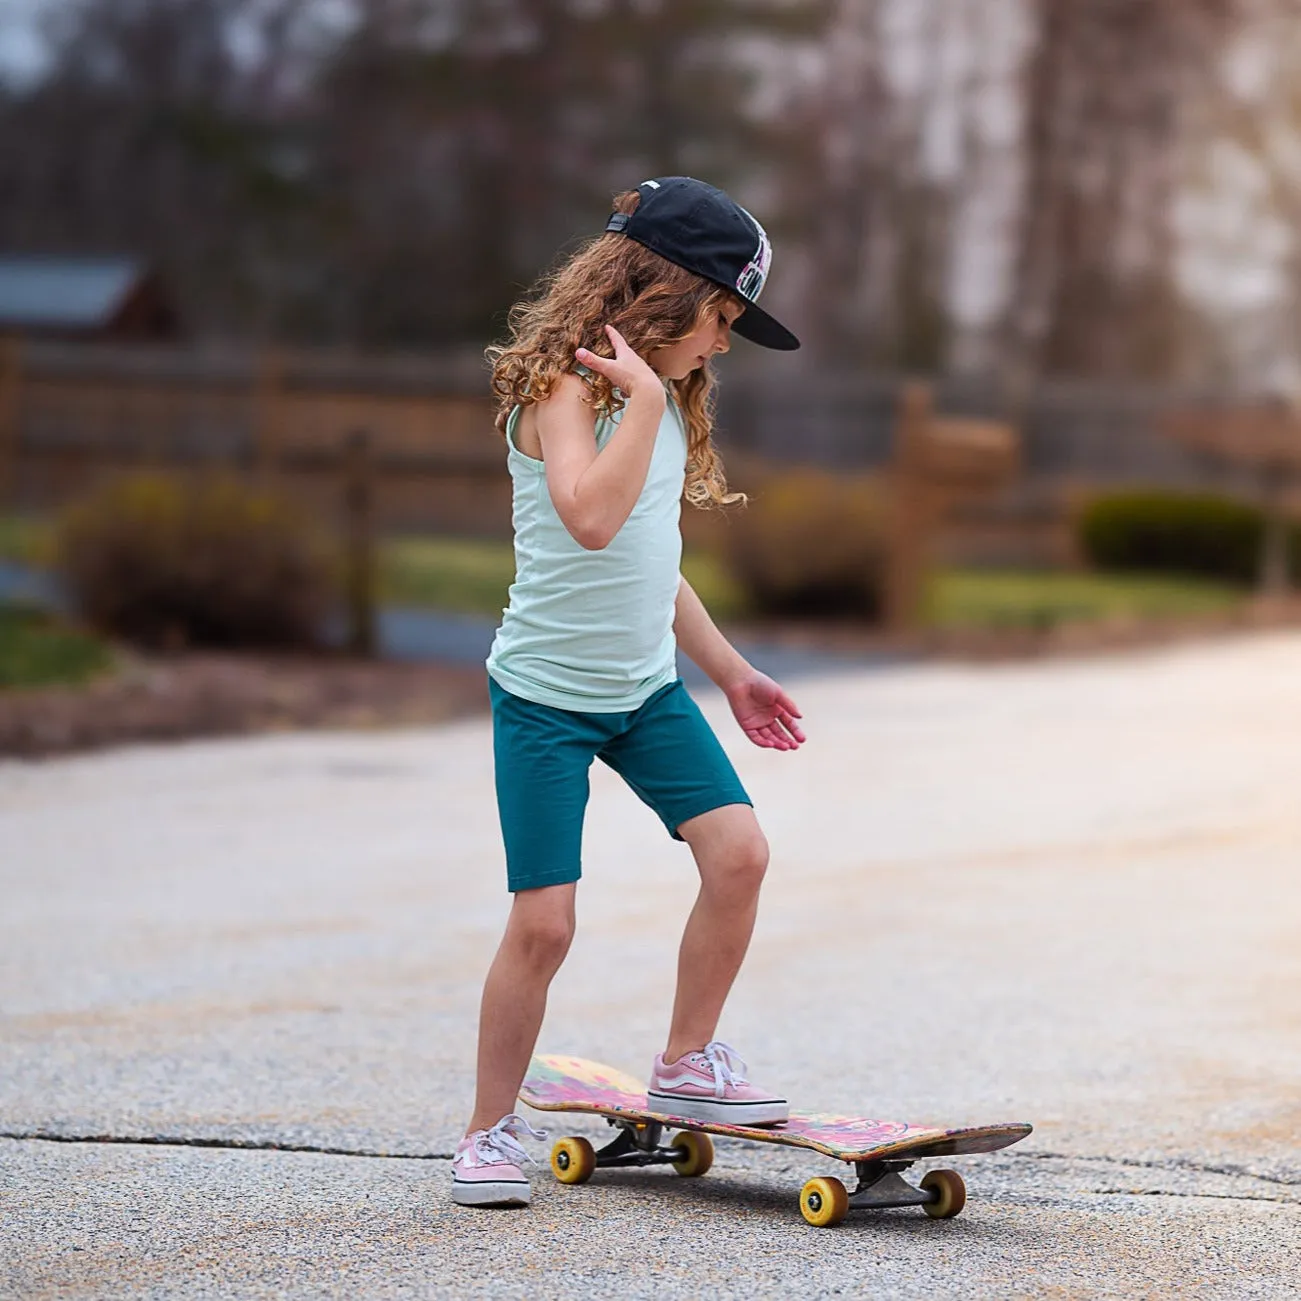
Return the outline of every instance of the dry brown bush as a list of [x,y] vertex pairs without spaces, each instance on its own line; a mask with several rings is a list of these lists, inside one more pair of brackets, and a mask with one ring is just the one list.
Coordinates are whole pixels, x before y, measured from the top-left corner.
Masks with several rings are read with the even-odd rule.
[[338,573],[329,548],[301,513],[284,502],[227,477],[183,478],[159,474],[141,474],[115,481],[72,507],[60,521],[56,539],[56,564],[79,614],[102,631],[146,647],[305,648],[319,645],[327,618],[338,600]]
[[746,478],[751,503],[734,511],[714,534],[734,575],[745,591],[752,611],[758,616],[879,619],[882,607],[885,555],[885,525],[882,487],[877,481],[862,475],[839,475],[811,468],[788,468]]

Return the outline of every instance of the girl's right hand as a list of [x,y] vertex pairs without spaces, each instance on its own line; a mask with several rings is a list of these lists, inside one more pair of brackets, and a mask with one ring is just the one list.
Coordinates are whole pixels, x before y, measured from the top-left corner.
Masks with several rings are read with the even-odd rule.
[[604,327],[615,353],[613,358],[602,357],[586,348],[579,348],[574,356],[581,364],[607,377],[616,388],[629,397],[638,392],[663,392],[661,379],[654,371],[628,344],[619,332],[610,324]]

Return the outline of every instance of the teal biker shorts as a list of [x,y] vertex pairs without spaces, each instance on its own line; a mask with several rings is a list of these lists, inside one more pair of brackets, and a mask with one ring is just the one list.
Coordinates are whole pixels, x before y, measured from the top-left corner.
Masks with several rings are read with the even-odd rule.
[[490,677],[497,799],[507,860],[508,888],[511,892],[576,881],[581,877],[581,842],[592,760],[599,757],[658,815],[673,838],[682,822],[725,805],[752,803],[724,750],[680,679],[662,688],[634,711],[617,713],[576,712],[531,702],[506,691]]

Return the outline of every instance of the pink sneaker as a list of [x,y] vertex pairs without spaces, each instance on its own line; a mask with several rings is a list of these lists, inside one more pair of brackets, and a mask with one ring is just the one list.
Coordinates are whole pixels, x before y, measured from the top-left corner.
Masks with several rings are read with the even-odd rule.
[[459,1205],[490,1206],[529,1205],[531,1194],[529,1181],[521,1168],[522,1162],[533,1160],[517,1139],[520,1128],[536,1139],[546,1139],[546,1132],[534,1130],[521,1116],[512,1113],[487,1130],[474,1131],[460,1141],[453,1159],[453,1201]]
[[648,1090],[648,1099],[651,1109],[682,1118],[729,1124],[763,1125],[784,1122],[790,1117],[787,1100],[767,1093],[747,1081],[744,1063],[734,1049],[721,1042],[712,1041],[701,1051],[690,1052],[675,1063],[665,1064],[662,1054],[656,1057]]

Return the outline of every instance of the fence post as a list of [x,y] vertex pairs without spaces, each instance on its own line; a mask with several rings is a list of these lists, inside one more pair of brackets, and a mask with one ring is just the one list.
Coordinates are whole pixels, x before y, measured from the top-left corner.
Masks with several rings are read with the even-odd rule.
[[1267,460],[1261,465],[1260,480],[1260,495],[1264,517],[1264,528],[1259,576],[1259,590],[1263,595],[1275,597],[1285,595],[1290,588],[1289,561],[1289,517],[1287,511],[1287,492],[1290,477],[1286,466],[1279,461]]
[[280,350],[268,347],[262,354],[258,364],[254,403],[254,471],[259,484],[265,489],[275,484],[280,468],[282,435],[282,407],[281,395],[284,378],[284,361]]
[[932,398],[929,386],[915,381],[904,386],[897,409],[889,510],[890,523],[887,548],[885,610],[887,631],[906,634],[920,626],[924,601],[932,505],[927,481],[926,440],[932,413]]
[[18,337],[4,334],[0,339],[0,509],[17,503],[18,471],[18,460],[20,448],[20,416],[19,393],[21,380],[20,347]]
[[346,587],[348,614],[348,650],[358,656],[373,657],[377,648],[374,549],[374,485],[370,434],[359,429],[348,436],[345,449]]

